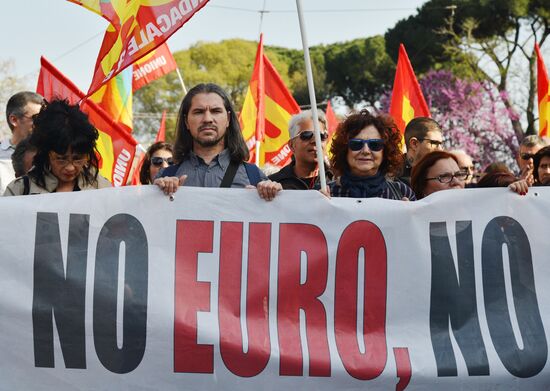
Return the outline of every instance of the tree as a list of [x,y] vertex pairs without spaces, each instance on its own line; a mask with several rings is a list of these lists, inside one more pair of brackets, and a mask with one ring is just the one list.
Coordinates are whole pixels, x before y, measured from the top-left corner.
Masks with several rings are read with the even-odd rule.
[[464,80],[455,76],[449,71],[430,71],[419,82],[424,92],[433,117],[444,129],[446,149],[462,149],[477,160],[482,168],[493,162],[504,162],[510,167],[515,167],[515,161],[518,145],[510,119],[516,114],[505,106],[505,93],[499,92],[493,84],[487,81],[481,82]]
[[365,39],[358,39],[340,44],[329,45],[326,49],[325,56],[326,79],[329,86],[329,92],[333,95],[341,96],[349,107],[354,104],[364,100],[373,104],[384,90],[391,84],[395,71],[395,64],[386,53],[384,36],[376,36]]
[[26,79],[15,76],[14,67],[14,61],[10,59],[11,60],[0,60],[0,140],[11,134],[11,132],[5,120],[5,109],[8,99],[14,94],[20,91],[29,90],[29,87]]

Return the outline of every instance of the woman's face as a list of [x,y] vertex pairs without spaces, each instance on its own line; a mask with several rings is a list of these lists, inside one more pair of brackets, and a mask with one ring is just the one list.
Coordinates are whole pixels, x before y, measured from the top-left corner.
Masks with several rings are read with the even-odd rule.
[[161,149],[156,151],[151,157],[150,172],[150,181],[152,184],[156,176],[161,169],[169,166],[173,156],[171,151],[165,149]]
[[58,179],[61,184],[72,183],[75,181],[89,161],[88,155],[73,153],[71,147],[69,147],[65,154],[59,154],[53,151],[49,151],[49,160],[52,174]]
[[[366,177],[375,175],[383,161],[384,154],[383,149],[379,151],[372,151],[367,143],[363,143],[361,150],[355,151],[351,150],[348,145],[347,157],[347,161],[352,175]],[[380,133],[374,125],[369,125],[360,131],[353,139],[367,140],[370,139],[380,140],[382,138]]]
[[541,158],[538,168],[538,172],[537,172],[540,184],[547,186],[550,185],[550,156],[545,156]]
[[[458,165],[452,158],[439,159],[433,166],[428,169],[426,176],[427,180],[423,196],[427,196],[435,192],[443,190],[464,188],[465,184],[464,179],[460,179],[454,176],[456,174],[460,172]],[[448,182],[446,181],[451,177],[453,178]]]

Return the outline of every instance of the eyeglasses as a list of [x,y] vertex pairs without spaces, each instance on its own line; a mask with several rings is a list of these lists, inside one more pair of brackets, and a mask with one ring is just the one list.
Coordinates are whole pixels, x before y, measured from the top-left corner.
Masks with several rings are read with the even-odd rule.
[[532,159],[535,155],[536,154],[526,153],[521,153],[520,156],[522,160],[527,160]]
[[363,149],[364,144],[368,144],[367,145],[369,149],[374,152],[381,151],[384,147],[384,139],[350,139],[348,142],[348,146],[350,150],[355,151],[359,151]]
[[169,165],[171,165],[174,163],[172,157],[165,158],[157,156],[151,158],[151,164],[157,167],[159,167],[163,165],[163,162],[165,162]]
[[87,164],[89,160],[85,155],[77,154],[79,155],[74,155],[71,157],[66,156],[56,157],[55,155],[51,155],[51,160],[57,164],[62,167],[65,167],[70,164],[77,168],[80,168]]
[[466,172],[462,171],[457,171],[459,172],[451,173],[445,173],[433,178],[426,178],[426,180],[437,180],[441,183],[444,184],[452,182],[453,178],[457,178],[459,181],[463,181],[470,175]]
[[420,142],[427,141],[431,146],[436,148],[440,148],[443,143],[442,141],[430,139],[428,138],[418,138],[418,139]]
[[[306,130],[299,133],[298,135],[294,136],[294,138],[298,137],[303,141],[307,141],[311,140],[314,135],[314,132],[310,130]],[[320,134],[321,140],[322,141],[324,141],[328,139],[328,133],[324,132]]]

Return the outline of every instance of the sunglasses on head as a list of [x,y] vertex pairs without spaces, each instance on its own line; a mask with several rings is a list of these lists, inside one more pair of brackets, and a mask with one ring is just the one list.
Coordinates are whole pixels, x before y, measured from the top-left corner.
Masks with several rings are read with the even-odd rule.
[[521,153],[520,155],[521,159],[526,160],[528,160],[534,157],[535,154],[525,153]]
[[355,151],[359,151],[363,149],[364,144],[367,144],[369,150],[374,152],[381,151],[384,147],[384,139],[350,139],[348,142],[348,146],[350,150]]
[[[296,136],[294,137],[298,137],[303,141],[307,141],[311,140],[314,135],[314,132],[310,130],[307,130],[300,133]],[[328,133],[324,132],[320,133],[321,141],[324,141],[328,139]]]
[[157,156],[151,158],[151,164],[157,167],[158,167],[162,166],[163,162],[165,162],[169,165],[172,165],[173,163],[173,158],[171,157],[165,158]]

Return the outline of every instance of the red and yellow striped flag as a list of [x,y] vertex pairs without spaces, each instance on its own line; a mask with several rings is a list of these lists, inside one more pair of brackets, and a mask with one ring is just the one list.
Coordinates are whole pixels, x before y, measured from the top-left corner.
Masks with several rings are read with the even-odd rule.
[[267,164],[283,167],[290,161],[291,151],[287,144],[289,139],[288,123],[292,115],[300,112],[300,108],[272,64],[263,52],[263,38],[261,35],[257,51],[255,66],[239,118],[243,134],[251,153],[251,162],[256,161],[256,141],[260,143],[260,152],[258,162],[260,166]]
[[170,0],[68,0],[101,15],[110,22],[104,37],[96,63],[93,78],[88,93],[90,95],[128,66],[136,61],[163,43],[184,24],[198,11],[207,4],[208,0],[194,0],[190,1]]
[[[100,156],[100,174],[113,183],[114,187],[126,184],[132,167],[132,163],[135,155],[137,143],[128,132],[121,128],[104,110],[91,100],[85,100],[80,106],[82,111],[88,114],[90,122],[95,126],[99,133],[99,138],[96,144],[97,151]],[[72,104],[76,104],[84,98],[85,94],[42,56],[40,73],[36,91],[48,100],[55,98],[65,98]]]
[[546,137],[550,136],[550,85],[547,70],[539,47],[537,43],[535,43],[535,49],[537,56],[537,75],[538,81],[537,85],[538,89],[538,98],[539,120],[539,135],[542,137]]
[[403,134],[406,126],[411,119],[418,117],[431,117],[430,112],[419,85],[403,44],[400,44],[399,53],[390,106],[390,114],[393,118],[400,132]]

